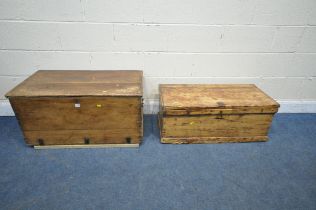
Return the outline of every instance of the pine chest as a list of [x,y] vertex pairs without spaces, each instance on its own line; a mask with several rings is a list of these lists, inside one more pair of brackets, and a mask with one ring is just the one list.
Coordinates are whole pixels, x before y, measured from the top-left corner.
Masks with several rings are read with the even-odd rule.
[[88,144],[93,145],[121,145],[138,146],[142,138],[143,134],[142,93],[142,71],[41,71],[35,73],[27,79],[6,94],[9,99],[23,132],[26,144],[35,146],[40,145],[84,145]]
[[279,104],[259,89],[254,85],[233,85],[229,84],[225,85],[177,85],[160,85],[160,101],[159,122],[161,134],[161,143],[174,143],[178,144],[187,143],[208,143],[235,142],[268,141],[268,131],[274,115],[278,110]]

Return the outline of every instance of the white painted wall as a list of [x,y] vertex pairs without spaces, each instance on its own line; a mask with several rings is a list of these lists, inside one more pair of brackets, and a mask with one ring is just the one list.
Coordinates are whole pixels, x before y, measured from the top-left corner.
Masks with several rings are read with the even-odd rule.
[[158,99],[158,83],[254,83],[276,99],[282,101],[301,103],[303,101],[316,101],[316,0],[133,0],[27,0],[0,0],[0,101],[6,92],[35,71],[39,69],[75,69],[90,70],[140,69],[144,71],[145,81],[145,99]]

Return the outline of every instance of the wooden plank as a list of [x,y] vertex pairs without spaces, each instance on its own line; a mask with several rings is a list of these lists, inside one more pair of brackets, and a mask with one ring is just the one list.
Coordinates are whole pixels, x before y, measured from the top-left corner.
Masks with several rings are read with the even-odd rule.
[[[75,98],[67,97],[50,97],[38,98],[14,97],[10,99],[11,104],[24,131],[49,130],[68,130],[81,129],[85,130],[90,129],[131,129],[138,130],[142,126],[141,109],[141,97],[79,97]],[[77,105],[81,107],[75,107]]]
[[160,85],[160,95],[163,106],[162,109],[163,115],[189,115],[218,114],[220,113],[225,114],[248,113],[273,113],[277,112],[279,105],[277,102],[267,95],[254,85],[248,84],[232,84],[214,85],[196,84],[192,85],[186,84],[174,84],[172,85]]
[[260,141],[264,142],[268,140],[268,136],[256,136],[252,137],[162,137],[161,140],[162,143],[171,144],[201,144],[220,143],[234,143],[253,142],[260,142]]
[[161,133],[163,138],[168,137],[235,137],[246,137],[263,136],[267,136],[268,130],[270,126],[273,116],[272,114],[241,114],[239,115],[214,115],[192,116],[170,116],[162,118],[163,122]]
[[158,124],[160,129],[161,143],[170,144],[201,144],[222,143],[232,143],[253,142],[267,141],[269,136],[250,136],[244,137],[240,136],[236,137],[227,137],[223,136],[219,137],[207,136],[188,136],[170,137],[166,136],[162,131],[163,131],[163,116],[160,114],[158,114]]
[[93,145],[58,145],[40,146],[34,146],[34,149],[40,150],[43,149],[81,149],[96,148],[100,148],[98,149],[105,148],[139,148],[139,144],[97,144]]
[[125,96],[138,96],[141,94],[141,90],[138,84],[127,83],[114,85],[115,84],[91,83],[51,83],[49,84],[29,84],[26,88],[16,89],[14,93],[9,93],[5,96],[14,97],[14,96],[33,97],[37,97],[50,96],[54,97],[58,96],[62,97],[69,96]]
[[275,113],[278,111],[278,107],[274,107],[270,106],[272,107],[244,107],[224,108],[215,108],[211,107],[207,108],[207,107],[203,108],[199,107],[181,108],[173,107],[165,107],[162,111],[162,113],[166,116],[172,116],[193,115],[207,115],[228,114],[258,114],[256,113],[264,114],[268,114]]
[[41,144],[39,141],[40,138],[42,140],[42,144],[47,145],[68,145],[73,144],[77,145],[86,144],[84,139],[89,138],[89,144],[127,144],[127,138],[130,138],[129,143],[132,144],[140,143],[141,137],[142,139],[142,134],[136,129],[108,129],[106,130],[53,130],[31,131],[23,131],[26,143],[30,145],[37,145]]
[[118,70],[112,71],[98,70],[94,71],[88,70],[90,71],[84,70],[40,70],[30,77],[28,81],[30,83],[37,83],[43,84],[43,83],[47,84],[52,83],[101,83],[120,84],[129,83],[127,84],[133,83],[138,84],[142,83],[142,71],[134,70]]
[[35,73],[16,87],[6,94],[6,97],[32,97],[55,96],[131,96],[142,96],[142,71],[65,71],[60,70],[56,71],[50,70],[44,71],[42,70]]

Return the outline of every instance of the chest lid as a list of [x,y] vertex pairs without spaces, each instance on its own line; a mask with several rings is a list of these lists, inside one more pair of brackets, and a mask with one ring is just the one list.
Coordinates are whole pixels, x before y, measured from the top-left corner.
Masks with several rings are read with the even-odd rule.
[[41,70],[36,72],[28,78],[6,94],[6,97],[45,97],[56,96],[60,97],[67,96],[142,96],[142,71],[131,70],[121,71],[96,71],[64,70]]
[[263,113],[273,113],[277,112],[279,105],[277,102],[267,95],[253,84],[214,84],[210,85],[200,84],[165,84],[160,86],[160,94],[161,112],[165,115],[192,115],[215,114]]

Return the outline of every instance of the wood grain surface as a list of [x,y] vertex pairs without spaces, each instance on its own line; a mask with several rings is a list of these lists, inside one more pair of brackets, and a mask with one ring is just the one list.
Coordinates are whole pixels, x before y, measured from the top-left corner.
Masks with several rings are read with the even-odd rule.
[[268,133],[274,114],[278,111],[279,104],[259,89],[254,85],[228,85],[160,85],[160,103],[159,122],[161,138],[161,143],[212,143],[264,141],[268,140]]
[[221,137],[235,137],[258,136],[267,136],[267,132],[272,120],[273,115],[269,114],[243,114],[239,115],[225,115],[221,116],[215,115],[189,116],[163,117],[163,125],[161,133],[165,136],[180,137],[186,136],[187,137],[204,137],[208,136]]
[[225,114],[244,113],[275,113],[280,105],[277,102],[267,95],[254,85],[250,84],[229,84],[211,85],[197,84],[193,85],[185,84],[174,84],[170,85],[166,84],[160,84],[160,99],[163,115],[188,115],[211,114],[216,114],[221,113]]
[[[10,101],[24,133],[27,144],[34,145],[39,145],[38,139],[43,139],[45,145],[62,144],[84,144],[84,137],[90,138],[90,144],[109,143],[127,143],[127,138],[131,138],[131,142],[139,143],[143,134],[142,127],[143,122],[142,115],[142,101],[140,97],[54,97],[36,97],[32,98],[26,97],[11,97]],[[75,107],[75,104],[80,104],[80,107]]]
[[[72,98],[74,97],[38,98],[15,97],[10,99],[10,101],[15,111],[18,115],[19,120],[23,129],[27,131],[44,130],[91,129],[107,129],[114,128],[127,129],[129,128],[134,129],[138,128],[140,122],[141,108],[141,98],[137,97],[84,97]],[[79,104],[81,107],[76,108],[74,104]]]
[[162,143],[171,144],[203,144],[222,143],[237,143],[256,142],[264,142],[268,140],[268,136],[256,136],[252,137],[162,137],[161,140]]
[[121,71],[81,71],[41,70],[36,72],[16,87],[7,93],[5,97],[16,97],[20,96],[27,97],[60,96],[62,97],[69,96],[142,96],[142,71],[131,70]]
[[143,134],[142,71],[38,71],[15,88],[6,95],[9,99],[23,132],[27,144],[32,145],[73,145],[96,144],[140,144]]

